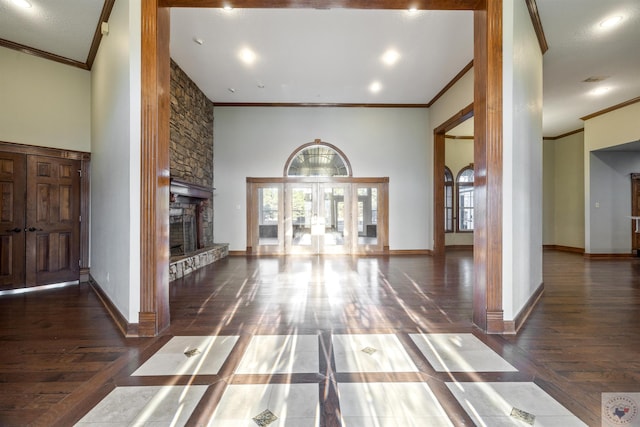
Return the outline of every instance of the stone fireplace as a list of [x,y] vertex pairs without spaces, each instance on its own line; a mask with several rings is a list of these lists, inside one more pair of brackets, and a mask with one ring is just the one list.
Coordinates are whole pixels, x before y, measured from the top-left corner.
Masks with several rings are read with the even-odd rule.
[[208,209],[214,189],[172,178],[170,189],[171,197],[169,211],[169,232],[171,256],[172,260],[189,255],[211,245],[206,232],[212,227],[209,227]]

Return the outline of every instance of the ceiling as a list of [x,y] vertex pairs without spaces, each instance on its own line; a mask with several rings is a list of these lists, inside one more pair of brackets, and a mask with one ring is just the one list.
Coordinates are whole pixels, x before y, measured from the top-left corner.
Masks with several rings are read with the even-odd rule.
[[[473,60],[472,11],[423,11],[331,9],[203,9],[173,8],[171,14],[171,56],[214,103],[380,104],[427,105]],[[584,127],[581,118],[640,96],[640,0],[536,0],[541,23],[549,48],[544,55],[543,133],[545,137],[556,137]],[[29,52],[90,70],[100,38],[100,23],[109,16],[114,0],[28,0],[32,7],[27,9],[16,8],[12,0],[0,0],[0,45]],[[609,16],[623,16],[619,26],[603,30],[598,24]],[[390,65],[381,59],[388,50],[396,51],[396,62]],[[609,88],[604,94],[596,96],[591,92],[600,86]],[[241,50],[250,49],[244,56],[250,62],[243,62]],[[605,79],[597,82],[583,82],[589,78]],[[379,84],[377,92],[370,89],[375,81]]]

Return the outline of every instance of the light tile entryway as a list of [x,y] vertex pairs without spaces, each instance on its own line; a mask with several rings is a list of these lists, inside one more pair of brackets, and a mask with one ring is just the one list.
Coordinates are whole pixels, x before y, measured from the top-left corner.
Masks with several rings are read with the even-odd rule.
[[[324,336],[310,334],[288,335],[222,336],[175,336],[131,374],[132,378],[165,382],[161,385],[116,387],[76,425],[81,426],[178,426],[193,423],[192,413],[200,414],[198,420],[212,427],[264,426],[313,427],[321,425],[323,415],[329,410],[343,427],[365,427],[454,426],[463,411],[476,425],[495,426],[532,425],[527,417],[533,417],[536,426],[583,426],[582,422],[534,383],[528,382],[450,381],[456,372],[516,372],[515,368],[472,334],[328,334]],[[437,394],[430,384],[439,371],[449,374]],[[217,375],[223,365],[232,365],[231,371],[223,377]],[[203,397],[211,390],[220,394],[218,398]]]

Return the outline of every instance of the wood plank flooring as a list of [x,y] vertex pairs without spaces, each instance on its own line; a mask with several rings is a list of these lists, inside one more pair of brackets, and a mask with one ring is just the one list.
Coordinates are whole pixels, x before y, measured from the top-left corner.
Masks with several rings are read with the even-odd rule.
[[[171,327],[161,337],[150,339],[124,339],[88,284],[26,294],[0,297],[0,426],[71,426],[117,385],[161,385],[162,379],[130,377],[131,373],[175,335],[239,335],[238,355],[253,335],[318,334],[323,348],[330,348],[330,334],[397,334],[420,368],[420,374],[366,374],[370,379],[414,381],[417,375],[437,393],[456,425],[471,425],[471,421],[446,388],[445,381],[533,381],[588,425],[600,425],[601,392],[640,392],[640,259],[606,260],[586,260],[579,254],[544,251],[545,293],[520,332],[514,336],[484,336],[471,325],[473,258],[471,252],[455,250],[440,258],[423,256],[357,257],[330,256],[322,257],[251,258],[229,257],[171,284]],[[471,332],[520,371],[509,373],[446,374],[434,371],[427,363],[422,362],[408,334]],[[192,423],[210,414],[210,409],[220,398],[225,380],[238,360],[234,359],[217,375],[197,380],[212,385],[191,419]],[[331,381],[323,386],[328,398],[323,407],[323,426],[339,425],[332,405],[338,405]],[[319,380],[299,373],[301,382]],[[361,375],[342,373],[341,381]]]

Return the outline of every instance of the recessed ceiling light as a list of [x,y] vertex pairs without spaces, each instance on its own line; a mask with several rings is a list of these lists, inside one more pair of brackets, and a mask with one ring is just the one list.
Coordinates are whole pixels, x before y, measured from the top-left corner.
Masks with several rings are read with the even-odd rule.
[[369,86],[369,90],[374,93],[375,93],[379,92],[382,88],[381,82],[375,81]]
[[24,8],[31,8],[32,6],[30,2],[26,0],[12,0],[13,3],[18,6]]
[[392,65],[396,63],[400,57],[400,55],[397,51],[393,49],[389,49],[383,54],[382,58],[383,62],[384,62],[389,65]]
[[225,5],[224,7],[223,5],[223,10],[228,11],[234,10],[233,9],[233,7],[229,5]]
[[415,13],[419,10],[415,7],[412,7],[408,9],[408,12],[411,13]]
[[606,19],[600,22],[600,27],[605,28],[609,28],[613,27],[617,25],[623,20],[623,16],[617,15],[619,16],[614,16]]
[[250,65],[254,63],[257,57],[256,55],[251,49],[247,48],[243,48],[239,53],[239,57],[245,64]]
[[611,89],[608,87],[600,87],[598,88],[597,88],[590,92],[594,95],[602,95],[608,92]]

